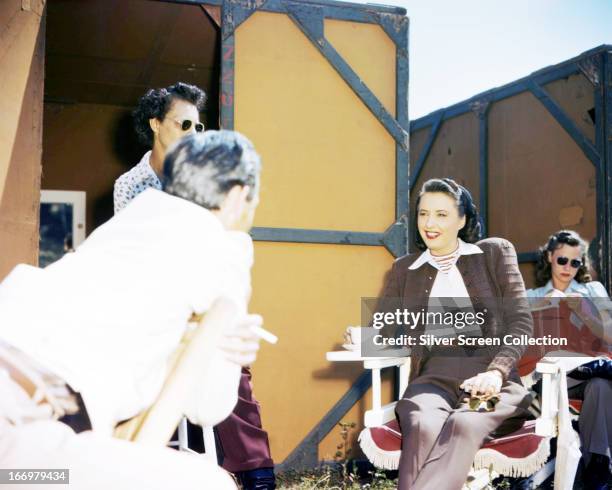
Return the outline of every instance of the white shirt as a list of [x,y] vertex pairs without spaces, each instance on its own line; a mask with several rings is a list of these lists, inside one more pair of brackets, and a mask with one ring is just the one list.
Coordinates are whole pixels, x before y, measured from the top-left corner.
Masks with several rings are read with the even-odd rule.
[[143,156],[140,162],[127,172],[123,174],[115,181],[113,197],[114,199],[114,212],[116,213],[122,209],[136,196],[148,188],[152,188],[160,190],[163,188],[160,180],[150,164],[150,159],[152,151],[148,151]]
[[207,210],[190,202],[149,188],[133,200],[132,204],[93,232],[78,249],[42,270],[24,265],[17,266],[0,286],[0,339],[20,349],[64,380],[83,396],[94,429],[110,431],[116,422],[132,417],[151,404],[159,392],[166,375],[166,362],[179,343],[191,314],[205,312],[219,296],[229,296],[245,308],[250,291],[250,270],[253,258],[252,241],[246,233],[226,231],[219,220]]
[[[442,306],[435,298],[445,298],[449,299],[462,298],[458,301],[455,301],[456,305],[462,308],[467,308],[472,306],[463,278],[455,263],[446,273],[442,272],[438,264],[428,248],[414,261],[408,269],[415,270],[427,263],[438,270],[429,295],[430,299],[429,304],[429,310],[439,311]],[[459,256],[483,253],[482,249],[476,245],[467,243],[459,238]],[[436,325],[435,333],[439,336],[453,336],[459,331],[454,327],[443,329]],[[481,333],[478,327],[478,332],[472,327],[464,327],[462,333],[468,334]]]

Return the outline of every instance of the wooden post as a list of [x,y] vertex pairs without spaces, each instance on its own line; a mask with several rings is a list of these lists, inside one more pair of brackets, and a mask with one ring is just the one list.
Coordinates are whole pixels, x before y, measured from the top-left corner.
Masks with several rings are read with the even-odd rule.
[[0,88],[4,95],[0,100],[0,195],[0,281],[18,262],[37,264],[41,166],[45,33],[44,0],[5,0],[0,3]]

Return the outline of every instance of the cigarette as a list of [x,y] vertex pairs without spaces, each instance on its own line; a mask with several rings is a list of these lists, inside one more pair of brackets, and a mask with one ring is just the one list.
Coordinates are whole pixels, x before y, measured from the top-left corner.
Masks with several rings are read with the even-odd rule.
[[276,344],[278,341],[278,337],[261,327],[257,326],[250,326],[251,330],[262,339],[272,344]]

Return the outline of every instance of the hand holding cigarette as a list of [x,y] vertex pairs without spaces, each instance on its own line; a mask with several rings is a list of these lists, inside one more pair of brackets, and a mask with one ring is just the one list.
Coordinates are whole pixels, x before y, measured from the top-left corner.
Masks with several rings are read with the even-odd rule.
[[250,328],[256,335],[267,342],[271,344],[276,344],[278,341],[278,337],[266,330],[262,327],[260,326],[254,325]]
[[260,338],[270,343],[274,344],[279,340],[276,336],[266,330],[262,327],[263,319],[260,315],[252,314],[247,314],[238,323],[237,327],[225,333],[224,337],[219,345],[225,353],[228,360],[236,363],[242,366],[246,366],[251,364],[255,361],[259,347]]

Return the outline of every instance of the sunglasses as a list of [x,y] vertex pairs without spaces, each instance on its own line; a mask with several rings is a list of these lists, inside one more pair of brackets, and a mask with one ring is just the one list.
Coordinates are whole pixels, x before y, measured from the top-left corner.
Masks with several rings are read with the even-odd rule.
[[582,266],[582,261],[577,259],[573,259],[570,261],[568,257],[561,256],[556,258],[557,265],[564,266],[569,262],[571,267],[577,269]]
[[194,126],[196,132],[200,132],[204,131],[204,124],[199,122],[194,123],[194,122],[188,119],[183,120],[181,121],[176,119],[170,118],[173,121],[179,125],[183,131],[187,131],[191,129],[192,125]]

